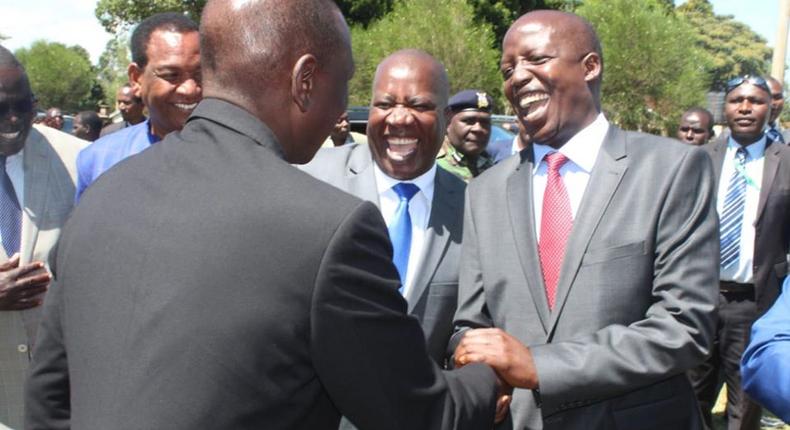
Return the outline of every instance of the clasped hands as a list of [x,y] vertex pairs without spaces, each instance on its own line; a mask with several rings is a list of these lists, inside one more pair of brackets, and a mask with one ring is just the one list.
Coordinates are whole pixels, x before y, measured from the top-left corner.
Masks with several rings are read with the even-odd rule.
[[18,253],[0,265],[0,311],[15,311],[28,309],[40,305],[43,300],[41,296],[46,291],[51,280],[51,276],[44,268],[44,263],[39,261],[24,264],[20,264],[20,257]]
[[530,350],[518,340],[502,330],[497,328],[475,329],[466,331],[454,352],[454,362],[456,369],[471,363],[485,363],[494,369],[500,379],[498,386],[498,397],[495,418],[496,423],[501,422],[507,415],[512,395],[513,387],[528,389],[538,389],[538,377]]

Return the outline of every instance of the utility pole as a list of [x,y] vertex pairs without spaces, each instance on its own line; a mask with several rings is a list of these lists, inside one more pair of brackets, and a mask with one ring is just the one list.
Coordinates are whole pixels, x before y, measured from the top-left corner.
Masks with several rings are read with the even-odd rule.
[[778,13],[779,19],[777,29],[775,47],[773,53],[771,76],[781,82],[784,82],[784,77],[786,58],[788,31],[788,21],[790,18],[790,0],[780,0]]

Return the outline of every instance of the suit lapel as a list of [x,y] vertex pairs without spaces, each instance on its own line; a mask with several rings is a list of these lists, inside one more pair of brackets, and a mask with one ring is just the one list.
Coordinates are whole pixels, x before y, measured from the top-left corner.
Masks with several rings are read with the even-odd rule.
[[627,168],[626,145],[625,134],[613,125],[609,130],[600,150],[574,221],[573,227],[567,244],[557,288],[555,306],[551,316],[549,338],[562,312],[565,301],[573,285],[583,257],[588,247],[594,233],[611,199],[618,187]]
[[428,227],[425,233],[425,241],[421,257],[418,262],[413,284],[407,295],[408,311],[412,312],[421,297],[424,293],[444,255],[450,239],[450,230],[445,224],[455,222],[457,210],[462,212],[463,208],[458,208],[456,204],[459,200],[455,193],[463,192],[449,185],[446,176],[450,174],[438,167],[435,178],[434,193]]
[[21,262],[27,262],[31,261],[39,231],[39,224],[46,208],[46,200],[50,170],[50,152],[48,147],[43,141],[43,137],[33,128],[30,133],[30,138],[25,146],[23,155],[24,175],[24,205],[20,248]]
[[774,145],[770,145],[766,147],[764,155],[763,173],[762,178],[759,198],[757,212],[755,219],[755,225],[759,223],[766,204],[767,198],[770,193],[780,162],[779,149],[781,142]]
[[535,228],[532,187],[534,162],[534,152],[531,146],[521,153],[522,161],[507,181],[506,189],[511,228],[521,264],[522,270],[526,279],[529,292],[544,330],[547,331],[550,316],[539,258]]
[[723,137],[711,145],[713,145],[709,152],[713,164],[715,181],[717,188],[719,183],[724,160],[726,153],[728,138]]
[[368,145],[361,144],[355,146],[348,159],[346,173],[346,188],[349,193],[375,204],[380,210],[380,206],[374,171],[372,167],[373,161]]

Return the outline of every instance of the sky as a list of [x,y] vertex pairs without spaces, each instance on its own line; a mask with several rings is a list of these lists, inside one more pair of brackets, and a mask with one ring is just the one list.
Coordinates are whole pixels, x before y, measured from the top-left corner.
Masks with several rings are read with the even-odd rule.
[[[90,53],[92,62],[96,63],[111,35],[102,28],[95,17],[94,11],[97,0],[0,0],[0,33],[11,38],[0,43],[13,51],[21,47],[29,47],[35,40],[42,39],[59,42],[69,45],[79,44]],[[774,46],[778,21],[777,14],[780,0],[711,0],[717,15],[732,15],[738,20],[748,25],[767,40],[770,46]],[[686,0],[675,0],[676,4],[683,4]]]

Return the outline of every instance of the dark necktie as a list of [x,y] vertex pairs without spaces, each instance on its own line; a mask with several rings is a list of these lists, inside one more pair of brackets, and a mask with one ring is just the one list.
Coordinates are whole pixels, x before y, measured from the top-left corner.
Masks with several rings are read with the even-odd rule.
[[19,202],[17,198],[15,190],[6,170],[6,156],[0,156],[0,168],[2,171],[2,190],[0,190],[0,235],[2,235],[2,242],[6,252],[9,257],[19,251],[21,231],[21,211]]
[[409,212],[409,200],[420,190],[414,183],[398,183],[392,188],[399,197],[399,202],[391,223],[388,229],[393,248],[393,261],[398,271],[401,282],[401,293],[406,280],[412,234],[412,224]]
[[743,147],[739,147],[736,152],[734,160],[734,169],[730,178],[724,202],[724,207],[720,219],[720,265],[722,269],[727,269],[739,260],[740,243],[745,203],[745,198],[747,182],[745,176],[745,165],[747,153]]
[[561,176],[559,170],[568,160],[563,154],[555,152],[545,156],[545,160],[548,166],[547,183],[544,194],[543,200],[539,246],[539,254],[549,308],[553,309],[555,302],[556,290],[564,257],[567,241],[573,225],[573,217],[569,197]]
[[780,142],[784,144],[785,142],[783,137],[781,133],[773,127],[769,126],[766,132],[767,136],[770,140],[772,142]]

